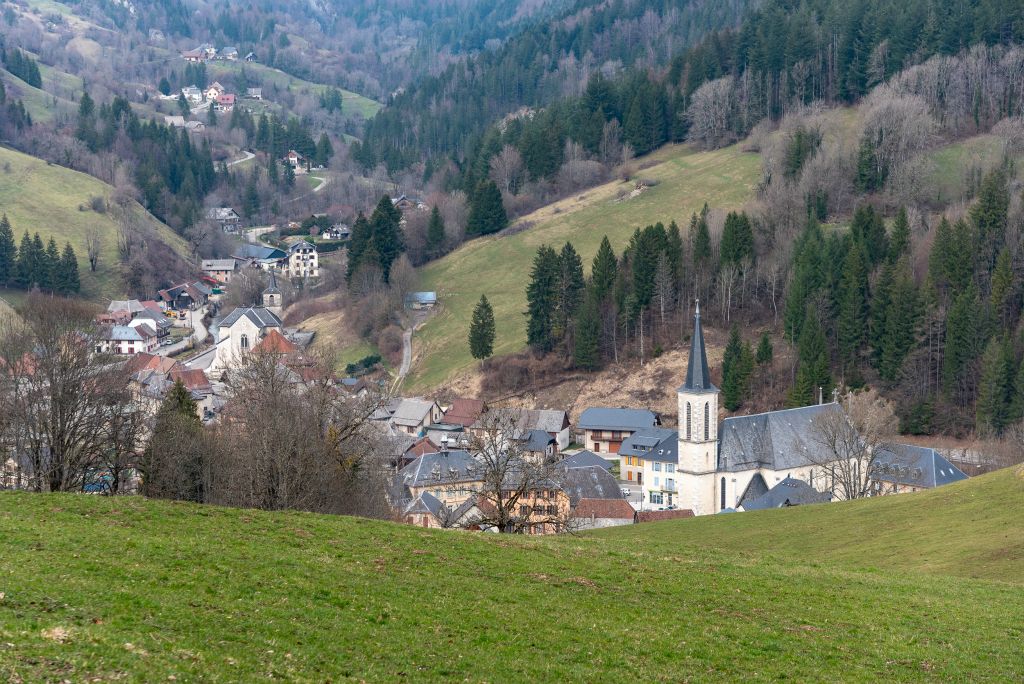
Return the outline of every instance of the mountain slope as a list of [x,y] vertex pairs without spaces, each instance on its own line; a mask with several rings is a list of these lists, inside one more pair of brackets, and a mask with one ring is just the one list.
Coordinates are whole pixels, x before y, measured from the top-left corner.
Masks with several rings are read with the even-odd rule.
[[[110,211],[99,213],[90,208],[90,199],[100,197],[108,201],[114,193],[114,188],[89,175],[58,166],[7,148],[0,148],[0,210],[6,213],[11,223],[18,243],[26,229],[31,235],[38,231],[44,243],[53,235],[61,249],[66,241],[70,241],[78,257],[83,295],[92,298],[115,297],[123,292],[117,248],[119,223]],[[181,255],[187,250],[184,240],[133,201],[129,209],[136,226],[170,246]],[[90,228],[99,231],[102,247],[98,270],[94,273],[89,271],[85,241]]]
[[[4,579],[0,610],[0,673],[16,680],[101,678],[243,680],[278,678],[293,680],[682,681],[1019,680],[1024,671],[1020,650],[1024,559],[1015,547],[985,531],[1001,524],[1009,540],[1024,538],[1024,483],[1019,472],[1006,470],[930,492],[861,502],[644,525],[579,536],[528,538],[426,530],[367,520],[284,512],[270,513],[154,501],[69,495],[0,494],[1,575]],[[920,545],[947,532],[953,539],[979,533],[970,564],[989,581],[941,574],[959,547]],[[832,549],[800,550],[785,540],[805,535],[812,519],[833,525],[849,541]],[[873,535],[861,533],[865,511],[877,529],[902,529],[912,520],[915,533],[891,542],[883,555]],[[986,502],[991,519],[977,520],[978,502]]]

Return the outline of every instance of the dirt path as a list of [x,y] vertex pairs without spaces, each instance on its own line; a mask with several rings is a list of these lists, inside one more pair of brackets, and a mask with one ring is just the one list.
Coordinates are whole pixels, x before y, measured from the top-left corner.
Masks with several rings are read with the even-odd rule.
[[247,161],[254,158],[255,154],[247,150],[243,150],[243,157],[232,161],[227,163],[227,166],[230,167]]

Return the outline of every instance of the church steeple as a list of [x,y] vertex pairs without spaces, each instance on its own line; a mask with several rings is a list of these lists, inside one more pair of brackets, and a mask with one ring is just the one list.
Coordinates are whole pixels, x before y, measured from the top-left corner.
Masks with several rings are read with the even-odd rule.
[[270,273],[270,281],[268,287],[262,292],[262,302],[263,306],[276,315],[280,316],[282,312],[282,295],[280,290],[277,285],[276,275],[272,267]]
[[713,386],[711,382],[700,316],[699,298],[696,302],[696,308],[694,320],[694,329],[691,341],[691,347],[685,383],[678,390],[697,393],[706,392],[717,392],[717,388]]

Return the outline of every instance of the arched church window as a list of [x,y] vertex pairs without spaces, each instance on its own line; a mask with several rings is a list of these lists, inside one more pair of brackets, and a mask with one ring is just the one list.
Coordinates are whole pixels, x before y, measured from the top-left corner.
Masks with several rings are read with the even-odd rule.
[[691,406],[690,402],[687,402],[686,407],[686,439],[690,440],[692,435],[691,424]]
[[239,345],[242,350],[247,350],[249,347],[249,340],[247,334],[242,334],[239,341]]
[[722,476],[720,483],[720,490],[721,488],[720,497],[720,510],[724,510],[726,507],[726,478]]
[[705,402],[704,407],[704,440],[709,440],[709,422],[710,424],[709,415],[710,417],[709,408],[709,402]]

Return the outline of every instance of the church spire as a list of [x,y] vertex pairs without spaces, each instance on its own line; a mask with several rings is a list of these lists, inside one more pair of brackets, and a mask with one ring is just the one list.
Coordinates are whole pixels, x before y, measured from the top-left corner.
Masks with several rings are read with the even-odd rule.
[[691,347],[685,384],[679,389],[697,392],[713,391],[717,389],[711,383],[700,316],[699,298],[696,302],[696,308],[694,320],[694,329],[691,341]]

